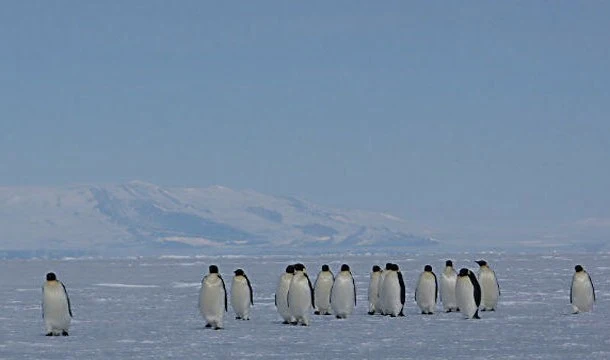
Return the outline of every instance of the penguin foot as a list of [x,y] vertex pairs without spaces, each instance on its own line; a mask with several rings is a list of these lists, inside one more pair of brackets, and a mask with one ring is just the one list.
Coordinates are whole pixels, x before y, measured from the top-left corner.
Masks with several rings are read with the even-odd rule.
[[425,314],[429,315],[433,315],[433,312],[428,312]]
[[282,324],[290,324],[290,322],[289,322],[285,320],[285,321],[282,322]]
[[329,312],[326,312],[323,314],[328,316],[329,315],[333,315]]
[[458,308],[455,309],[456,312],[460,312],[460,309]]
[[342,319],[342,317],[338,315],[336,315],[337,320],[338,319]]
[[216,326],[215,328],[214,326],[214,330],[221,330],[222,328],[223,327]]
[[369,310],[368,315],[373,315],[376,313],[374,311],[370,311]]
[[490,311],[495,312],[495,308],[493,308],[488,311]]
[[238,320],[243,319],[239,316],[236,316],[235,319]]
[[452,312],[452,309],[449,309],[444,312],[448,313]]
[[477,310],[474,315],[473,318],[476,319],[480,319],[480,317],[478,313],[478,310]]
[[308,324],[306,323],[301,323],[301,326],[308,326]]
[[405,316],[403,312],[402,311],[397,315],[400,317],[404,317]]
[[53,336],[53,332],[49,332],[44,335],[46,336]]
[[321,314],[320,311],[317,310],[313,313],[316,315],[320,315]]
[[388,315],[393,318],[394,318],[397,316],[393,314]]
[[298,321],[293,321],[295,322],[291,322],[290,324],[296,326],[298,323]]
[[429,314],[427,312],[423,311],[422,310],[421,314],[425,315]]
[[61,335],[64,336],[69,336],[68,332],[64,330],[63,330]]
[[210,328],[213,326],[209,323],[208,322],[205,326],[205,328]]

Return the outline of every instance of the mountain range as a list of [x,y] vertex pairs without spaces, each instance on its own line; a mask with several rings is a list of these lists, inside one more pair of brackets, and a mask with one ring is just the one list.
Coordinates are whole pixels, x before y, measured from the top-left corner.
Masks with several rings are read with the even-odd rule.
[[233,250],[245,252],[260,251],[287,251],[294,248],[319,249],[361,249],[390,246],[417,248],[428,248],[439,244],[434,239],[411,233],[406,221],[389,214],[358,210],[333,209],[292,197],[266,195],[250,190],[235,190],[220,186],[202,188],[182,187],[163,187],[140,181],[133,181],[125,184],[103,185],[80,185],[52,187],[0,187],[0,256],[8,257],[55,253],[80,255],[85,254],[127,254]]

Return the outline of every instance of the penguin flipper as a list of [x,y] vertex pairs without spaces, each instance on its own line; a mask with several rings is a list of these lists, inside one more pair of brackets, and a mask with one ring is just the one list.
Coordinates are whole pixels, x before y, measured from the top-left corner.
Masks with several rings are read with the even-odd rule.
[[228,308],[227,295],[225,283],[221,275],[219,273],[218,276],[221,281],[223,287],[224,295],[225,312],[228,312]]
[[404,305],[406,298],[406,294],[404,281],[402,275],[400,271],[398,271],[397,274],[398,279],[400,287],[401,304]]
[[254,305],[253,300],[253,292],[251,284],[248,277],[244,274],[244,276],[246,280],[249,290],[250,296],[250,301],[251,305]]
[[315,308],[314,297],[314,288],[313,288],[310,280],[307,274],[305,272],[304,274],[303,274],[307,280],[310,290],[311,304],[313,308]]
[[71,304],[70,299],[68,295],[68,293],[63,283],[61,282],[60,282],[64,291],[64,292],[66,296],[68,307],[70,317],[74,317],[73,316],[71,308]]

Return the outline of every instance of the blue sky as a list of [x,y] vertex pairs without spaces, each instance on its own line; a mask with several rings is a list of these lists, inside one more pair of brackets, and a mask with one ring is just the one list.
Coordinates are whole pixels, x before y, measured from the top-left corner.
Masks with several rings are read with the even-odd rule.
[[534,241],[606,241],[610,235],[610,4],[602,1],[410,2],[317,1],[303,2],[270,1],[222,2],[185,1],[15,1],[3,3],[0,15],[0,186],[122,182],[137,179],[167,186],[222,186],[300,197],[326,205],[388,212],[413,222],[414,230],[447,240],[503,242]]

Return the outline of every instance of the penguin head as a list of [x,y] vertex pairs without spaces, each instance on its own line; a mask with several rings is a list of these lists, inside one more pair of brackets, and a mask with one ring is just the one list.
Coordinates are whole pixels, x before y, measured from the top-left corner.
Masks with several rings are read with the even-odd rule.
[[386,263],[385,268],[386,270],[390,270],[392,269],[392,265],[394,264],[390,263]]
[[215,265],[210,265],[209,268],[209,273],[211,274],[215,273],[218,274],[219,270],[217,266]]
[[399,271],[399,267],[398,264],[391,264],[391,270],[395,271]]
[[478,260],[476,261],[475,261],[478,265],[482,267],[487,265],[487,262],[484,260]]
[[349,265],[345,264],[342,264],[341,269],[341,271],[350,271],[350,269]]
[[453,267],[453,262],[451,260],[447,260],[445,264],[447,267]]
[[57,280],[55,273],[51,272],[50,272],[46,274],[46,280],[49,281],[53,281]]
[[244,273],[243,269],[239,268],[238,270],[237,268],[234,272],[235,276],[244,276]]
[[584,271],[583,267],[580,265],[576,265],[575,267],[575,271],[578,272]]
[[424,271],[428,272],[432,272],[432,266],[430,265],[425,265],[424,270]]
[[373,272],[380,272],[381,270],[381,269],[378,265],[374,265],[372,269]]
[[322,271],[329,271],[329,266],[327,264],[323,264],[325,265],[322,265]]
[[294,265],[294,270],[297,271],[303,271],[305,270],[305,266],[301,263],[298,263]]
[[294,265],[288,265],[286,268],[285,272],[288,273],[293,274],[295,270],[294,269]]
[[466,277],[469,276],[469,272],[470,272],[467,268],[463,268],[461,269],[460,270],[458,276],[462,277]]

